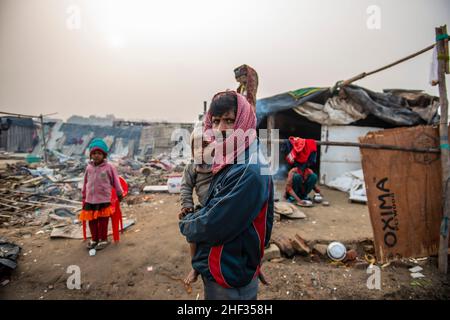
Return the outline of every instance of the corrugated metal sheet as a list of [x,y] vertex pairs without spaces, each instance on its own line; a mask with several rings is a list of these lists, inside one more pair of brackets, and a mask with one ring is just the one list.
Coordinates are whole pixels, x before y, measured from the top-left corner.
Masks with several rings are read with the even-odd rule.
[[[36,136],[36,131],[34,127],[25,126],[12,124],[8,130],[1,132],[0,137],[0,148],[8,152],[16,152],[21,153],[30,152],[33,148],[33,143]],[[37,139],[35,142],[37,143]]]
[[[135,125],[131,126],[105,126],[83,125],[58,122],[53,127],[47,136],[48,141],[47,145],[49,149],[61,152],[66,155],[70,156],[74,155],[78,156],[86,154],[86,149],[93,137],[103,138],[110,148],[111,155],[119,155],[132,157],[136,155],[143,156],[154,156],[164,152],[169,154],[176,142],[171,140],[172,134],[174,130],[180,128],[192,131],[193,124],[177,123],[154,123],[144,126]],[[34,152],[38,154],[43,151],[39,145]]]

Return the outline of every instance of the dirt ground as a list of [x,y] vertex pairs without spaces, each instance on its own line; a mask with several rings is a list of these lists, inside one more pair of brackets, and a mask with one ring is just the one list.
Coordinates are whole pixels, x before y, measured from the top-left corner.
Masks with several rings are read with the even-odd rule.
[[[89,257],[84,241],[68,239],[50,239],[48,234],[35,234],[41,227],[0,228],[1,235],[23,247],[17,269],[9,276],[10,282],[0,289],[0,299],[189,299],[203,299],[201,280],[192,286],[192,292],[188,293],[180,280],[189,272],[190,262],[187,244],[179,232],[177,215],[180,203],[177,195],[158,194],[149,202],[122,208],[127,217],[135,218],[137,222],[124,233],[119,244],[113,244],[93,257]],[[324,258],[316,259],[309,257],[296,256],[291,259],[286,258],[263,263],[263,269],[271,282],[270,286],[259,286],[259,299],[450,299],[449,277],[437,275],[436,258],[430,258],[421,262],[426,278],[413,282],[406,266],[390,266],[381,269],[381,290],[368,290],[366,268],[334,264]],[[326,242],[337,240],[347,243],[354,243],[371,237],[372,233],[367,206],[348,202],[346,194],[333,190],[323,189],[324,196],[332,204],[328,207],[321,206],[303,209],[308,218],[301,220],[283,220],[274,224],[273,235],[279,234],[292,235],[298,232],[305,240]],[[80,290],[68,290],[66,283],[69,276],[66,269],[72,265],[80,266],[82,286]]]

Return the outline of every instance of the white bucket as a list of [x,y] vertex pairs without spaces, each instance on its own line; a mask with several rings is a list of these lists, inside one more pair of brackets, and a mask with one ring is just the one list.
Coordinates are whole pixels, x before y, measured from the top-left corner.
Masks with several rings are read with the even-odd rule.
[[180,193],[181,187],[182,176],[180,175],[176,175],[172,176],[169,176],[167,183],[169,193]]

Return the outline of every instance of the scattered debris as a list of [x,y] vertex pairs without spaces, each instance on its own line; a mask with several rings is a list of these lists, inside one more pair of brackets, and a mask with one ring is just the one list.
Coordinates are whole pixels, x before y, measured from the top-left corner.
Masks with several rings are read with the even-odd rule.
[[[85,151],[92,137],[88,134],[77,140],[72,131],[67,139],[75,141],[66,146],[64,140],[59,141],[49,141],[50,151],[47,163],[27,161],[25,156],[17,157],[16,154],[0,153],[0,227],[31,226],[43,226],[50,223],[57,224],[67,220],[67,224],[76,222],[77,212],[81,210],[82,202],[81,190],[83,183],[84,172],[88,161]],[[129,205],[152,201],[152,196],[143,194],[147,192],[170,192],[177,192],[178,184],[181,180],[181,174],[188,159],[173,157],[161,152],[157,157],[149,159],[131,159],[128,152],[121,153],[117,151],[118,145],[113,148],[109,160],[115,165],[119,173],[127,182],[129,186],[129,193],[124,202]],[[111,145],[115,139],[117,143],[128,150],[129,146],[124,143],[123,138],[110,136]],[[59,143],[62,149],[58,151]],[[37,156],[38,162],[42,159]]]
[[273,241],[275,244],[285,256],[290,257],[291,257],[295,254],[295,250],[293,247],[291,242],[289,238],[288,238],[283,235],[278,235],[273,237]]
[[419,266],[415,266],[415,267],[409,269],[410,272],[413,273],[421,272],[423,269],[423,268]]
[[365,254],[365,259],[368,263],[372,265],[376,263],[376,259],[373,255],[369,254]]
[[270,244],[270,246],[266,249],[264,250],[264,254],[263,261],[271,260],[282,257],[281,256],[281,253],[279,248],[275,245],[274,244]]
[[355,261],[358,255],[356,251],[354,249],[350,249],[352,250],[347,251],[346,255],[343,261],[346,262],[348,262]]
[[290,239],[292,246],[298,254],[302,255],[306,255],[310,254],[311,250],[303,238],[301,238],[297,233],[294,237],[294,239]]
[[91,249],[90,251],[89,249],[89,255],[91,256],[95,256],[96,254],[96,250],[95,249]]
[[375,254],[375,250],[373,245],[364,245],[363,248],[364,251],[369,254]]
[[421,265],[425,264],[428,259],[428,257],[423,257],[421,258],[409,258],[408,261],[412,263],[417,265]]
[[329,182],[327,185],[338,190],[349,193],[349,200],[352,201],[364,203],[367,203],[367,197],[365,188],[364,177],[362,169],[354,171],[347,172],[341,176]]
[[323,257],[327,256],[327,251],[328,245],[322,244],[315,244],[313,248],[319,255]]
[[8,241],[4,238],[0,238],[0,274],[1,274],[6,270],[12,270],[16,268],[17,267],[17,263],[16,261],[19,255],[21,248],[21,247],[15,244]]
[[370,265],[370,264],[364,261],[360,262],[356,262],[353,266],[354,268],[359,269],[367,269]]
[[277,213],[281,216],[291,219],[301,219],[306,218],[306,215],[295,205],[289,202],[285,201],[274,202],[274,209],[275,213]]
[[403,260],[394,260],[389,262],[391,267],[402,268],[408,269],[414,266],[413,265],[413,264],[409,262],[402,259]]
[[180,193],[181,187],[182,175],[178,174],[174,175],[170,175],[167,181],[168,192],[171,193]]
[[411,273],[411,277],[414,279],[425,278],[425,277],[422,273],[418,272],[414,272],[416,273]]
[[167,184],[166,186],[154,185],[156,186],[145,186],[143,189],[143,191],[147,193],[148,192],[168,192],[168,188]]

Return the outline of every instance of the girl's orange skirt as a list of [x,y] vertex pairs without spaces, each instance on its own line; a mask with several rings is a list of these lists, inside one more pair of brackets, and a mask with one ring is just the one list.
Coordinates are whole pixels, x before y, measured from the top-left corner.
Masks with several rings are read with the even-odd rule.
[[80,221],[91,221],[100,218],[105,217],[109,217],[114,214],[112,206],[109,206],[98,210],[87,210],[83,209],[80,213],[79,218]]

